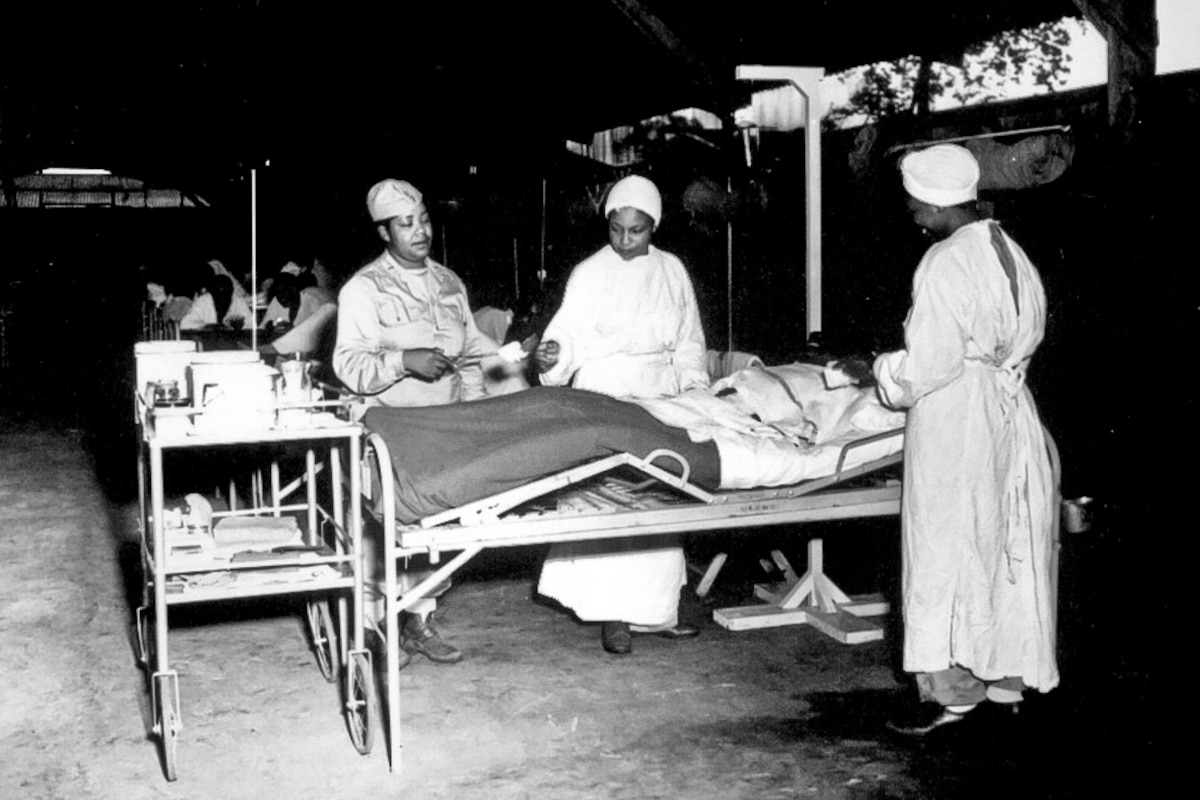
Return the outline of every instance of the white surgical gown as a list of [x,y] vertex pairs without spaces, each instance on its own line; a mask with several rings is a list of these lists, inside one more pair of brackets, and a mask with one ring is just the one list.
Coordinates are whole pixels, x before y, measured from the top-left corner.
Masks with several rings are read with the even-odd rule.
[[[881,396],[891,406],[908,408],[902,509],[903,553],[904,669],[913,672],[935,672],[958,664],[985,681],[1018,675],[1029,687],[1049,692],[1059,681],[1055,655],[1055,598],[1053,594],[1053,484],[1043,430],[1025,379],[1027,365],[1045,331],[1045,297],[1039,275],[1023,251],[990,220],[966,225],[928,250],[914,276],[913,303],[905,325],[906,349],[880,356],[875,365]],[[996,235],[1011,253],[1014,274],[1011,282],[993,244]]]
[[[560,342],[559,364],[542,376],[544,384],[564,384],[574,376],[574,386],[618,397],[629,396],[645,398],[674,395],[691,388],[707,388],[706,348],[692,283],[679,258],[651,246],[648,254],[625,262],[609,245],[576,266],[570,277],[561,307],[546,329],[543,340]],[[676,624],[680,589],[686,582],[686,566],[682,550],[671,537],[656,537],[652,540],[638,539],[553,545],[543,568],[538,592],[561,602],[584,621],[622,621],[649,628]]]
[[626,262],[608,245],[575,267],[569,279],[562,304],[541,338],[560,343],[559,362],[541,377],[545,385],[564,385],[574,377],[573,386],[615,396],[655,397],[672,396],[689,389],[708,387],[707,354],[693,286],[680,259],[651,245],[648,254]]

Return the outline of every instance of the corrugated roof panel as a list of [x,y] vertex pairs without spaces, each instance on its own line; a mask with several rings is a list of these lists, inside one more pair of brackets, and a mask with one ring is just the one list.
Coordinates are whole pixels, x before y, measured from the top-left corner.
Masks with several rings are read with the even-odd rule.
[[146,207],[156,208],[179,207],[183,206],[181,193],[176,190],[151,189],[147,192]]

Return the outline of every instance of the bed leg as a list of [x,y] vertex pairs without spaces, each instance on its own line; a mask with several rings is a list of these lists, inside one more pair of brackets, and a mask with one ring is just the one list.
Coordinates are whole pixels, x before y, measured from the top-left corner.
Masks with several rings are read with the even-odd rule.
[[883,626],[863,618],[887,614],[888,604],[880,594],[849,596],[825,574],[823,562],[823,540],[814,538],[808,544],[808,570],[798,579],[781,551],[773,551],[772,556],[776,564],[788,579],[779,584],[756,584],[754,593],[766,604],[720,609],[714,612],[715,622],[730,630],[743,630],[801,624],[809,624],[842,643],[851,644],[882,640]]
[[718,553],[710,562],[695,590],[696,595],[701,598],[706,597],[728,557],[728,553]]

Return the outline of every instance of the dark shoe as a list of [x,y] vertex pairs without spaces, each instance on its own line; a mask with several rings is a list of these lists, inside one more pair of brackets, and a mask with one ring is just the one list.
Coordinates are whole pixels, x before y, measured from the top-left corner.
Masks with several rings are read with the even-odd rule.
[[420,653],[436,663],[456,663],[462,660],[463,656],[462,652],[445,640],[432,626],[428,620],[423,620],[419,615],[406,613],[401,632],[400,645],[407,652],[413,654]]
[[614,654],[622,655],[630,653],[632,649],[632,634],[628,624],[621,622],[606,622],[602,624],[601,635],[602,644],[605,651]]
[[1021,702],[1017,702],[1001,703],[992,701],[986,704],[991,710],[992,715],[1004,719],[1014,719],[1019,715],[1020,711]]
[[964,721],[970,712],[957,713],[939,705],[927,703],[921,706],[907,718],[889,721],[886,726],[891,730],[902,735],[916,737],[925,736],[940,728]]
[[986,719],[989,724],[999,730],[1005,730],[1018,724],[1022,702],[1001,703],[992,701],[984,704],[982,710]]
[[700,632],[697,626],[686,624],[678,624],[670,628],[648,632],[645,634],[673,640],[697,637]]

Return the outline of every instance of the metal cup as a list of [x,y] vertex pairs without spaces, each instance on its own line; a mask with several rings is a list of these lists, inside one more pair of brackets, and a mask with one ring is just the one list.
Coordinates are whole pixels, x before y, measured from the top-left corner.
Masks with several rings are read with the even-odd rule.
[[1087,495],[1076,498],[1063,500],[1063,529],[1069,533],[1081,533],[1089,531],[1092,525],[1093,499]]
[[282,362],[278,365],[282,376],[282,399],[288,403],[304,403],[310,401],[310,382],[308,372],[308,362],[299,360],[289,360]]

